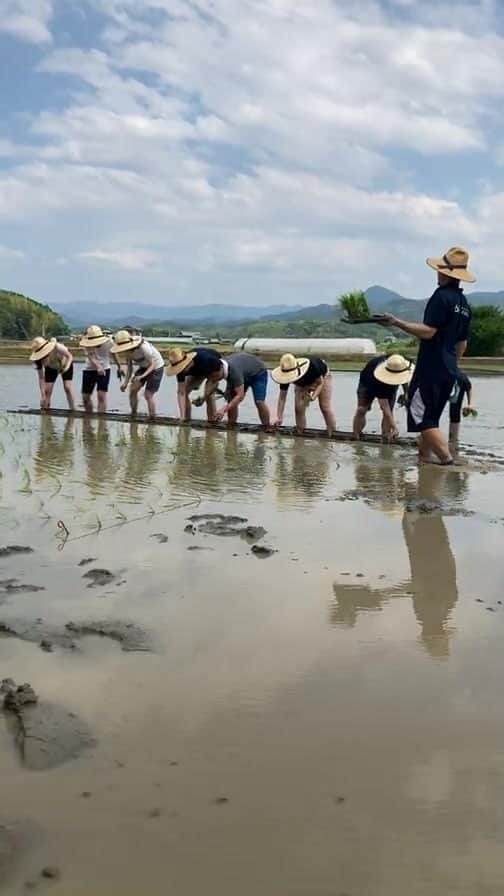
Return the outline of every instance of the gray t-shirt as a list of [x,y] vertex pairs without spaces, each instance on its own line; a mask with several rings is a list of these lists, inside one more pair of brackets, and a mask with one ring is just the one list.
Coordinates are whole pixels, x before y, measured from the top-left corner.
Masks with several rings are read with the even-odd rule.
[[245,352],[239,352],[228,356],[227,361],[228,367],[228,374],[227,379],[228,387],[234,391],[241,386],[248,387],[256,376],[267,369],[266,366],[260,358]]

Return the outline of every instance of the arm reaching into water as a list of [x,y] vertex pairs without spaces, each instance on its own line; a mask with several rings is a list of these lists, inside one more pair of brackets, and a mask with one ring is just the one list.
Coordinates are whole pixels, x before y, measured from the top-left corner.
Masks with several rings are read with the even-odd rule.
[[287,389],[280,389],[279,391],[276,414],[276,418],[273,422],[273,426],[280,426],[283,424],[283,420],[286,402],[288,391]]

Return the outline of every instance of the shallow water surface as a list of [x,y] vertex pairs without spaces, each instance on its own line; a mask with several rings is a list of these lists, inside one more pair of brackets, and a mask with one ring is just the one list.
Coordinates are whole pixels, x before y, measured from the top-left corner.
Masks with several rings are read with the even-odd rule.
[[[77,714],[93,734],[96,745],[55,768],[35,772],[22,766],[7,722],[0,717],[0,892],[16,895],[49,864],[61,870],[60,891],[77,896],[121,894],[239,896],[385,896],[502,893],[504,887],[502,762],[504,734],[500,709],[502,684],[502,468],[475,461],[453,469],[418,468],[410,450],[284,440],[236,433],[201,432],[115,423],[2,415],[0,419],[0,545],[32,546],[34,553],[0,556],[0,623],[36,637],[0,637],[0,676],[31,683],[42,698]],[[145,635],[148,649],[133,652],[107,637],[79,636],[72,651],[57,641],[69,622],[135,624]],[[231,515],[268,531],[256,542],[274,551],[266,560],[253,553],[248,533],[217,535],[200,531],[202,514]],[[11,855],[2,860],[2,825],[15,826],[21,836]],[[39,649],[37,625],[54,639],[52,653]],[[87,571],[108,570],[102,584],[95,586]],[[6,582],[43,587],[43,591],[10,590]]]

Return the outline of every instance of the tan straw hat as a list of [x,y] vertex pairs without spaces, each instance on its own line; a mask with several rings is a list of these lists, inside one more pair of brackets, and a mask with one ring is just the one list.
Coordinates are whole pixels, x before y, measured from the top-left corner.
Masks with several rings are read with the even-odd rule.
[[176,375],[184,371],[191,363],[196,356],[196,351],[188,352],[179,347],[176,347],[168,351],[168,359],[169,363],[166,368],[166,372],[168,376]]
[[102,330],[98,325],[92,325],[87,328],[85,335],[81,339],[78,346],[85,348],[92,348],[100,346],[109,340],[109,336],[105,335]]
[[35,338],[32,343],[31,348],[30,361],[40,361],[52,352],[56,344],[56,338],[47,339],[41,336]]
[[411,381],[415,369],[415,365],[399,354],[389,355],[387,359],[376,367],[374,373],[374,377],[379,381],[386,384],[396,386],[407,384]]
[[476,276],[468,269],[469,255],[467,251],[459,247],[451,247],[442,258],[427,258],[427,263],[430,267],[447,276],[462,281],[471,283],[476,281]]
[[132,335],[126,330],[120,330],[114,335],[113,339],[114,343],[111,349],[112,354],[120,354],[134,349],[139,346],[143,339],[142,335]]
[[301,378],[306,373],[310,363],[309,358],[296,358],[292,353],[287,353],[281,356],[280,365],[272,371],[272,378],[276,383],[283,384],[287,384],[295,382]]

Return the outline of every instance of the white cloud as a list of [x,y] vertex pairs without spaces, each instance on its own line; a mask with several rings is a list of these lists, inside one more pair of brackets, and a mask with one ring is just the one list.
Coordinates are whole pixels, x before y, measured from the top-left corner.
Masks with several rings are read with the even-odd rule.
[[[87,0],[82,9],[96,7],[107,23],[91,49],[59,45],[56,14],[52,23],[56,48],[46,53],[38,66],[48,84],[50,75],[59,89],[58,102],[48,101],[30,120],[20,146],[2,140],[0,155],[10,163],[0,169],[0,220],[14,221],[52,257],[86,269],[86,288],[101,276],[123,293],[128,274],[141,272],[154,287],[167,281],[183,283],[188,298],[203,286],[217,296],[251,298],[261,281],[265,301],[279,290],[317,302],[319,291],[379,281],[398,286],[415,278],[425,256],[454,243],[492,244],[491,214],[500,214],[499,198],[494,196],[489,162],[499,158],[496,109],[504,95],[504,48],[497,7],[487,0],[449,4],[431,2],[325,0],[234,0]],[[48,27],[52,4],[35,0],[29,6],[36,21]],[[11,16],[24,4],[9,2]],[[425,271],[420,283],[431,283]],[[500,277],[500,264],[491,273]]]
[[112,265],[129,272],[133,272],[144,271],[152,268],[158,263],[158,258],[156,254],[149,250],[141,249],[132,249],[109,251],[96,249],[80,253],[79,256],[81,258]]
[[4,266],[21,261],[25,258],[25,254],[21,250],[15,249],[2,245],[0,245],[0,266]]
[[52,41],[49,26],[53,11],[52,0],[0,0],[0,30],[23,41],[36,44],[42,44]]

